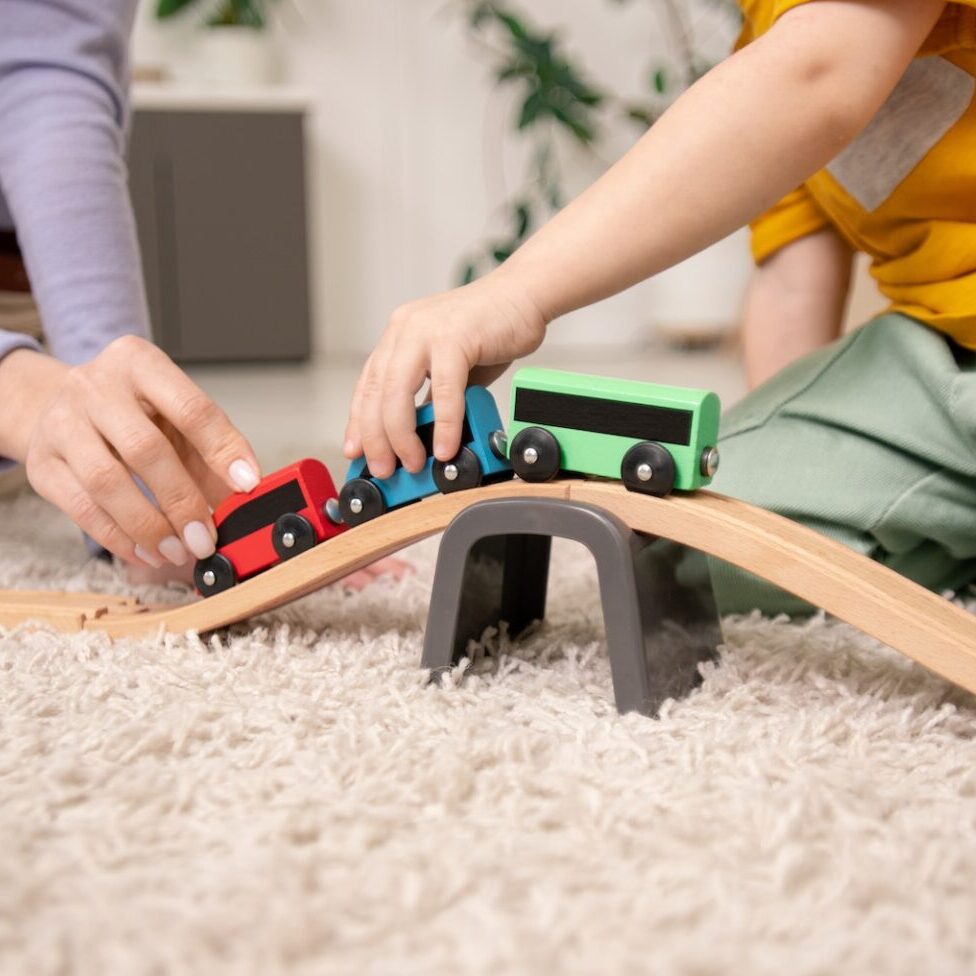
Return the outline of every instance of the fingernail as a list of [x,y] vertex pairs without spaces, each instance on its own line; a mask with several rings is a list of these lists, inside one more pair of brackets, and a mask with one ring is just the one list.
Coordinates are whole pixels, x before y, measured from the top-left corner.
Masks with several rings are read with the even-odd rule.
[[253,490],[259,482],[259,477],[250,463],[242,459],[238,459],[231,464],[229,468],[229,474],[232,484],[241,492],[249,492]]
[[184,546],[176,536],[169,536],[162,540],[158,546],[159,552],[174,565],[181,566],[185,565],[188,559],[188,554]]
[[343,453],[348,457],[353,457],[355,450],[355,446],[353,440],[346,440],[343,446]]
[[153,554],[137,544],[134,548],[135,556],[152,568],[157,569],[163,565],[163,561]]
[[187,524],[183,531],[183,539],[187,547],[197,559],[204,559],[214,554],[215,546],[211,534],[202,522],[196,521]]

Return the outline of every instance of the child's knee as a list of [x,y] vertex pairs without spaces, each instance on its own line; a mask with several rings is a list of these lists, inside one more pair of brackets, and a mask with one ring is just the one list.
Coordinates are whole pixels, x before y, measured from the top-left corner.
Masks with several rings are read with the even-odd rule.
[[[746,427],[720,440],[721,465],[711,487],[720,493],[781,514],[788,512],[795,516],[799,499],[805,492],[797,485],[797,472],[789,460],[802,438],[800,431],[789,432],[790,425],[777,421],[774,409],[766,422]],[[748,613],[757,609],[765,615],[809,616],[817,608],[756,576],[720,559],[708,558],[708,565],[717,606],[721,615]]]

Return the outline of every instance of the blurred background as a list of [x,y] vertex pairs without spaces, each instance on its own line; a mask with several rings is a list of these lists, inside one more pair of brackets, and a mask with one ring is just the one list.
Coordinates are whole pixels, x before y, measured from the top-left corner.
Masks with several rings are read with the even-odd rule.
[[[624,152],[684,88],[728,52],[739,28],[734,6],[724,0],[509,0],[144,0],[136,29],[131,181],[157,341],[219,400],[250,438],[267,468],[311,453],[337,464],[349,397],[359,368],[397,304],[478,276],[506,257],[530,232]],[[745,391],[734,338],[750,266],[745,232],[616,298],[558,321],[535,360],[557,367],[712,388],[729,404]],[[862,273],[850,317],[861,322],[880,302]],[[505,402],[507,377],[493,391]]]

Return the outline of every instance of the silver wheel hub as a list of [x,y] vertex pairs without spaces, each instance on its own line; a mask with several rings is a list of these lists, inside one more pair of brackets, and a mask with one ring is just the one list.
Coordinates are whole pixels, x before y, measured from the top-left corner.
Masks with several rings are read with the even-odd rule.
[[653,469],[649,463],[642,463],[636,467],[636,474],[638,479],[643,482],[647,482],[651,480],[653,476]]
[[446,465],[444,469],[444,476],[449,481],[456,481],[459,475],[459,470],[456,464],[451,463]]
[[295,534],[289,531],[282,534],[282,543],[286,548],[290,548],[294,547],[296,540]]
[[216,577],[215,573],[211,570],[206,570],[203,575],[203,581],[206,586],[213,586],[216,582]]
[[341,514],[338,499],[334,497],[327,500],[324,507],[325,516],[334,524],[341,524]]
[[703,452],[701,462],[701,473],[707,477],[713,477],[719,468],[720,458],[718,447],[708,447]]
[[489,438],[489,442],[491,450],[499,460],[506,460],[508,456],[508,445],[507,436],[504,430],[497,430],[492,432]]
[[359,497],[350,499],[349,507],[352,512],[359,515],[363,510],[363,502]]
[[528,447],[523,451],[522,456],[525,463],[532,465],[538,462],[539,458],[539,454],[536,448]]

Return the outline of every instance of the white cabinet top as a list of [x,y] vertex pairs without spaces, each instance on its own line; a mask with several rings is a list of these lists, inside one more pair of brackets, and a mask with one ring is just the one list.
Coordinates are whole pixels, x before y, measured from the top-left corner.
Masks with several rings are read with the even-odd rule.
[[312,101],[312,94],[306,90],[288,86],[234,87],[197,86],[180,83],[158,82],[136,82],[132,88],[132,105],[136,110],[155,111],[221,111],[302,113],[308,109]]

